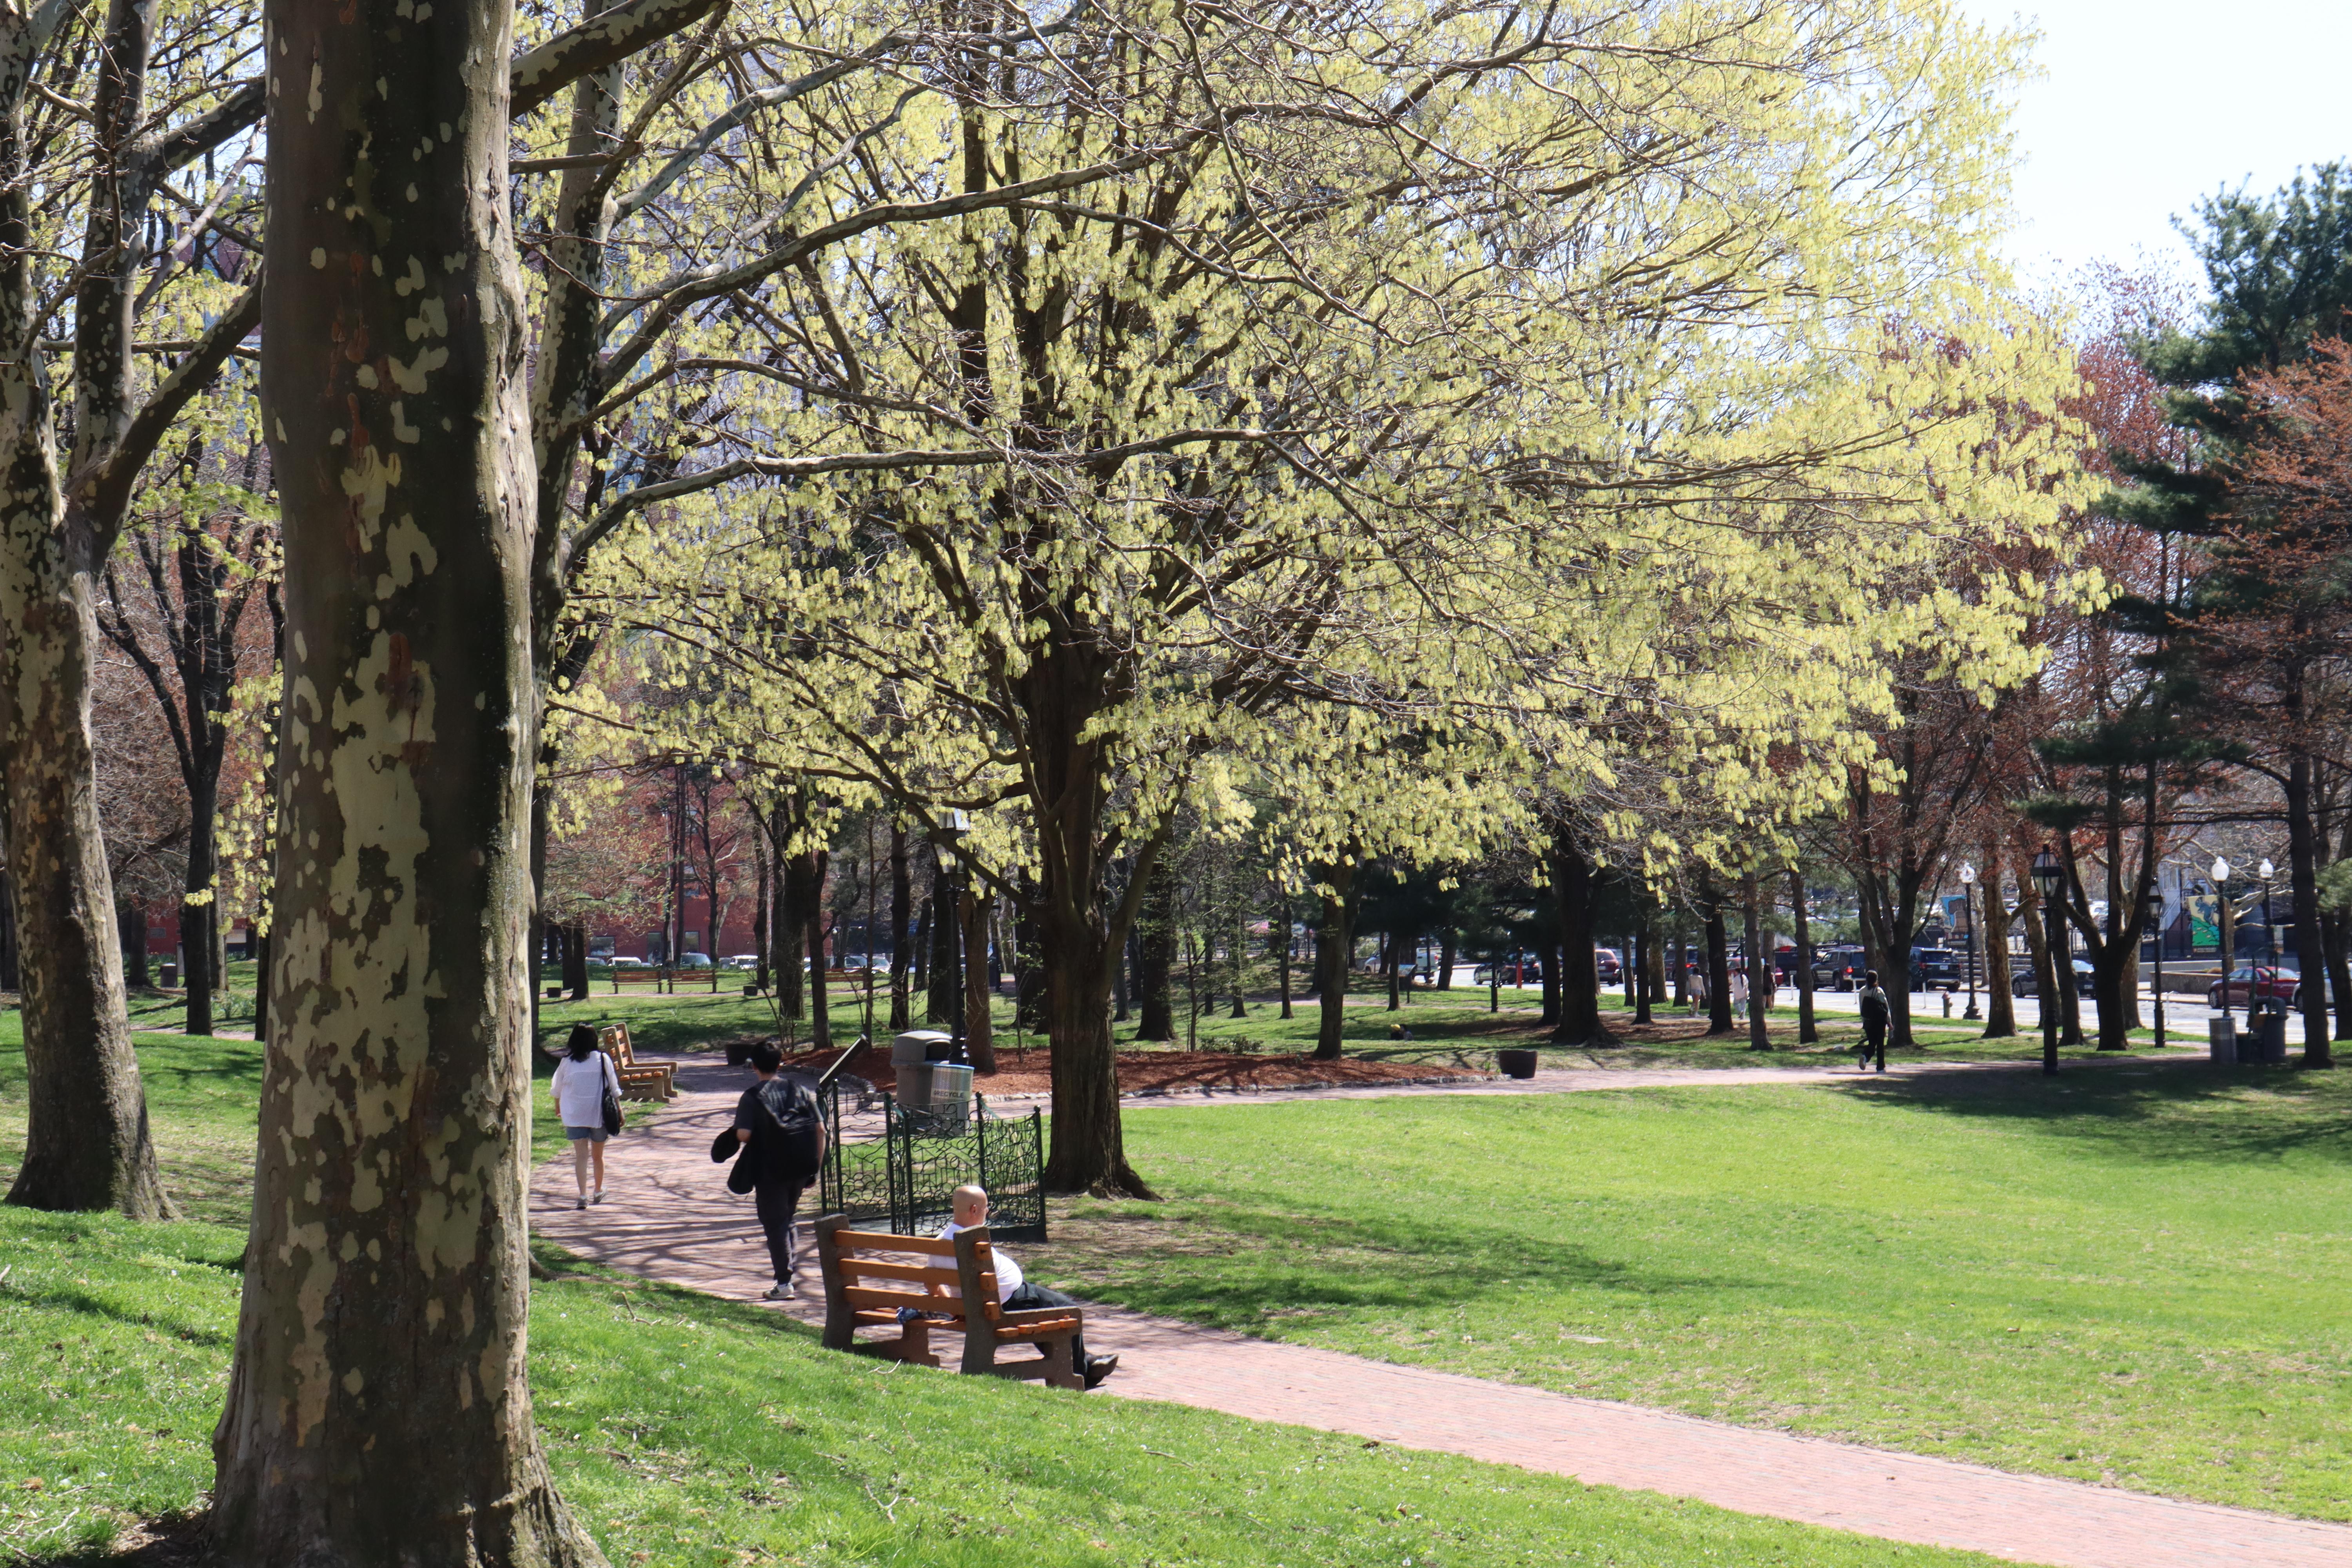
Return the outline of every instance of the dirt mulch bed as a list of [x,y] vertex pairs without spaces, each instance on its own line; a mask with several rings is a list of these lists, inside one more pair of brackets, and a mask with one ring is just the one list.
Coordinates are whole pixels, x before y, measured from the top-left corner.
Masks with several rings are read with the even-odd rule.
[[[1415,1063],[1386,1062],[1349,1058],[1321,1062],[1298,1054],[1249,1054],[1200,1050],[1130,1050],[1118,1053],[1121,1095],[1369,1085],[1454,1080],[1475,1081],[1491,1075]],[[1008,1048],[998,1051],[999,1072],[974,1079],[976,1090],[992,1098],[1050,1093],[1051,1080],[1047,1053],[1040,1047],[1023,1054]],[[898,1079],[886,1050],[867,1049],[844,1068],[881,1089],[895,1092]],[[814,1075],[831,1065],[838,1051],[801,1051],[786,1057],[786,1065]]]

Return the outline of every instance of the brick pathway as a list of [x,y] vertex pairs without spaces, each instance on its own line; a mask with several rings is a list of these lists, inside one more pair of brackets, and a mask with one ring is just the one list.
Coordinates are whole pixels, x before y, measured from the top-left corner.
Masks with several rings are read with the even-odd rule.
[[[1691,1497],[1720,1507],[1906,1542],[1969,1549],[2016,1561],[2075,1568],[2352,1568],[2352,1526],[2311,1522],[1698,1420],[1672,1414],[1251,1339],[1111,1308],[1087,1308],[1089,1349],[1120,1353],[1123,1365],[1103,1392],[1182,1404],[1574,1477],[1587,1482]],[[587,1211],[573,1210],[568,1153],[534,1173],[533,1225],[538,1236],[619,1269],[725,1297],[751,1299],[766,1288],[765,1256],[749,1199],[729,1194],[708,1152],[749,1075],[719,1065],[684,1063],[679,1100],[658,1113],[633,1106],[633,1128],[608,1146],[610,1196]],[[1810,1082],[1852,1074],[1761,1068],[1732,1071],[1557,1071],[1527,1085],[1481,1087],[1469,1092],[1564,1092],[1651,1084]],[[821,1297],[804,1226],[798,1297],[787,1310],[806,1321],[819,1319]],[[1216,1096],[1218,1101],[1466,1091],[1405,1089]]]

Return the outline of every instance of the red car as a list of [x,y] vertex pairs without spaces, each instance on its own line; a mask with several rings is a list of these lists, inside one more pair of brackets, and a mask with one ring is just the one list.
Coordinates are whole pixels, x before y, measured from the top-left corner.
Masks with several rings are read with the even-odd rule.
[[2250,985],[2255,1000],[2281,999],[2292,1009],[2299,1007],[2300,978],[2297,971],[2265,965],[2238,967],[2232,971],[2226,982],[2216,982],[2208,991],[2209,1006],[2216,1010],[2246,1005]]

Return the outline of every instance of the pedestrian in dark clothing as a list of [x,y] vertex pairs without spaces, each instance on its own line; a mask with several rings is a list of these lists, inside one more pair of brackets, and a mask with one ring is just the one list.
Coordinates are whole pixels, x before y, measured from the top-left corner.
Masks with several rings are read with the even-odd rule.
[[1866,974],[1864,986],[1859,998],[1863,1039],[1858,1057],[1858,1068],[1867,1070],[1874,1054],[1877,1072],[1884,1073],[1886,1068],[1885,1047],[1891,1015],[1891,1006],[1886,993],[1881,988],[1878,972],[1870,969]]
[[782,1054],[773,1044],[763,1042],[751,1047],[748,1057],[760,1079],[740,1099],[734,1123],[738,1142],[748,1145],[737,1158],[752,1163],[755,1210],[763,1230],[775,1282],[761,1299],[780,1301],[793,1295],[792,1233],[798,1200],[818,1173],[825,1153],[825,1131],[814,1081],[799,1072],[782,1072]]

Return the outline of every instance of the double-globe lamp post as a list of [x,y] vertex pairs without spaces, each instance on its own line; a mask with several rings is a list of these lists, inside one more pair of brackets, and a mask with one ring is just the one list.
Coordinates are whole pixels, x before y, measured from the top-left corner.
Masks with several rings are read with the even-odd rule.
[[2072,983],[2071,958],[2065,942],[2059,903],[2059,886],[2063,867],[2054,853],[2045,846],[2035,857],[2030,871],[2040,886],[2044,905],[2047,949],[2052,980],[2047,994],[2040,998],[2043,1042],[2043,1070],[2046,1076],[2058,1074],[2058,1020],[2061,987]]

